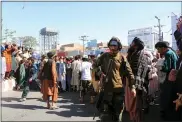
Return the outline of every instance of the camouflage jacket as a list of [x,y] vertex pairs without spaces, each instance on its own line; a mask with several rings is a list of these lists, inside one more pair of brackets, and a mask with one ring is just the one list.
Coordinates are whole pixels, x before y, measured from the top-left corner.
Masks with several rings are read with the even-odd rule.
[[104,87],[104,91],[111,92],[120,92],[122,87],[123,87],[123,83],[122,81],[124,76],[126,76],[129,80],[129,86],[130,88],[134,87],[135,82],[133,72],[132,74],[132,70],[126,58],[120,53],[118,53],[114,56],[109,53],[104,53],[94,62],[93,67],[95,69],[96,69],[100,66],[103,73],[106,74],[109,60],[111,59],[113,60],[111,69],[109,70],[108,77],[108,81],[106,85]]

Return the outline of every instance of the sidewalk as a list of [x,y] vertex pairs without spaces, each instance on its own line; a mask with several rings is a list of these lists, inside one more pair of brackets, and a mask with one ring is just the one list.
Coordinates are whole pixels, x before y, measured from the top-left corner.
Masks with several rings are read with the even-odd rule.
[[9,80],[5,80],[1,81],[1,86],[2,90],[1,91],[3,92],[12,91],[16,84],[16,83],[15,79],[11,79]]

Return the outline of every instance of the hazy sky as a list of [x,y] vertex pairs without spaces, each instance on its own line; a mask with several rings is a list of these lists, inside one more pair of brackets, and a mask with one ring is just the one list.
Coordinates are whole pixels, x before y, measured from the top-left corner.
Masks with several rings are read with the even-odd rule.
[[[69,43],[74,42],[81,43],[78,36],[82,36],[84,33],[90,37],[87,39],[97,39],[100,41],[106,42],[113,36],[119,37],[124,45],[128,44],[127,43],[127,34],[128,30],[140,28],[153,26],[158,24],[156,19],[154,17],[156,14],[161,20],[162,24],[167,25],[162,29],[165,33],[171,29],[171,21],[170,16],[172,12],[179,15],[181,10],[181,6],[180,2],[3,2],[2,6],[3,28],[7,28],[9,29],[16,30],[15,36],[33,36],[39,39],[39,32],[41,28],[46,27],[54,28],[59,30],[59,39],[61,44]],[[171,41],[171,33],[169,32],[164,34],[164,38]],[[24,6],[24,9],[21,8]]]

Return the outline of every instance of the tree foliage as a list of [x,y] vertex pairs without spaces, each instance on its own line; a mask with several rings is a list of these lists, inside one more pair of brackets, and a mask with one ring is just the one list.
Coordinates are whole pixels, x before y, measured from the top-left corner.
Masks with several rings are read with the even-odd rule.
[[20,37],[19,40],[22,41],[22,45],[25,47],[33,48],[38,44],[36,38],[31,36],[27,36],[23,37]]
[[1,40],[10,41],[12,41],[14,37],[14,35],[16,32],[16,31],[8,29],[5,29],[3,35],[2,33],[2,37]]

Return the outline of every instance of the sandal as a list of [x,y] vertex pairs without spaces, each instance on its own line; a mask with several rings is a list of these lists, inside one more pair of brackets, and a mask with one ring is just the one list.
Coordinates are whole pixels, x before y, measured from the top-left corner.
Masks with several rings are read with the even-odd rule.
[[49,109],[53,106],[50,105],[50,102],[47,106],[48,110]]
[[50,109],[53,110],[60,108],[56,106],[51,106]]

